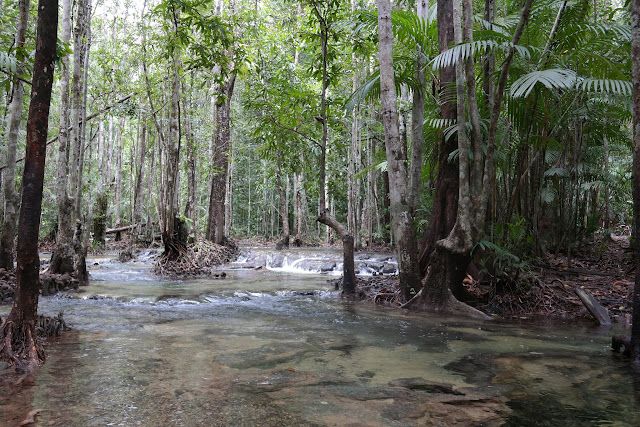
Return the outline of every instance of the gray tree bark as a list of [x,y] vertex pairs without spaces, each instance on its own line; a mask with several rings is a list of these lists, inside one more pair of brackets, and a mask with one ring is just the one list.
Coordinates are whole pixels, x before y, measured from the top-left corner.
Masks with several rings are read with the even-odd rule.
[[389,191],[392,229],[395,237],[401,289],[404,298],[408,300],[412,295],[412,290],[419,289],[421,279],[418,266],[417,245],[416,235],[413,226],[412,212],[408,203],[408,176],[406,155],[403,156],[402,142],[398,131],[398,115],[395,88],[392,49],[393,45],[393,37],[391,23],[391,5],[389,0],[378,0],[378,26],[381,102],[381,110],[386,138],[386,149],[389,179]]
[[[4,210],[2,232],[0,240],[0,267],[11,271],[14,267],[14,256],[17,214],[18,213],[19,197],[15,187],[16,159],[16,154],[24,97],[23,81],[14,77],[12,84],[12,98],[8,120],[8,135],[6,159],[6,166],[4,170],[2,179],[4,199]],[[16,47],[24,47],[29,7],[29,0],[19,0],[19,10],[15,41]],[[25,59],[22,54],[18,53],[18,61],[20,65],[24,64]]]
[[[58,205],[58,232],[56,236],[56,246],[51,257],[49,269],[52,273],[63,274],[73,272],[73,248],[72,244],[73,234],[73,201],[67,192],[69,167],[69,57],[65,56],[62,60],[62,75],[60,81],[60,132],[58,136],[58,156],[56,194]],[[71,0],[62,0],[62,41],[67,44],[71,39]]]

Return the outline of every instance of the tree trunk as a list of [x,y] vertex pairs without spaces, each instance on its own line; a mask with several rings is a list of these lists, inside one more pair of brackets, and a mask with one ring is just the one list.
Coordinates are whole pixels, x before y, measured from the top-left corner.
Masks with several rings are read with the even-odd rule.
[[632,50],[631,54],[632,62],[632,70],[633,92],[632,97],[633,125],[633,189],[634,211],[634,233],[635,283],[633,293],[633,309],[631,341],[631,354],[633,359],[636,363],[640,362],[640,0],[632,0],[631,20],[632,38]]
[[[49,271],[58,274],[73,273],[73,249],[71,244],[73,236],[72,231],[73,202],[67,191],[69,164],[69,127],[70,123],[69,112],[69,57],[65,56],[62,60],[61,83],[60,128],[58,139],[57,180],[58,229],[56,239],[56,247],[52,254]],[[61,40],[65,43],[70,42],[71,32],[71,0],[63,0],[62,35]]]
[[[162,229],[161,233],[165,249],[164,256],[167,259],[174,259],[180,255],[181,249],[181,243],[175,237],[175,228],[177,211],[178,180],[179,170],[180,139],[179,118],[180,81],[178,71],[181,66],[178,53],[174,53],[171,103],[169,121],[169,133],[166,143],[166,172],[161,217],[162,215]],[[177,31],[177,22],[175,22],[175,30]]]
[[[485,157],[475,158],[472,165],[469,161],[469,150],[473,150],[474,154],[483,152],[477,149],[477,145],[482,143],[478,134],[475,121],[479,115],[478,109],[474,102],[475,91],[470,93],[475,83],[475,76],[471,77],[467,66],[466,78],[463,69],[464,65],[461,59],[457,62],[457,102],[459,165],[459,200],[455,225],[447,237],[436,242],[436,258],[430,262],[421,292],[423,305],[432,310],[458,313],[462,310],[465,314],[480,317],[486,316],[460,302],[451,294],[447,299],[444,286],[447,292],[453,289],[461,289],[461,277],[443,274],[442,265],[450,269],[462,260],[470,259],[471,250],[482,234],[491,190],[490,185],[495,174],[494,156],[496,141],[497,123],[510,66],[514,53],[528,19],[533,0],[526,0],[521,12],[520,19],[501,70],[491,113],[486,152]],[[460,1],[454,1],[453,25],[456,32],[456,42],[462,41],[463,32],[466,38],[470,38],[471,17],[472,13],[471,1],[465,0],[464,18],[465,28],[460,32]],[[464,87],[466,82],[470,118],[472,122],[472,137],[469,143],[465,130]],[[484,167],[481,175],[477,169],[477,163]]]
[[[426,75],[424,69],[426,65],[426,57],[421,48],[417,48],[417,57],[415,62],[414,73],[416,79],[420,86],[413,91],[413,103],[411,121],[411,129],[412,141],[410,171],[409,182],[409,197],[411,209],[415,212],[420,200],[420,190],[422,174],[422,170],[424,146],[424,112],[426,84]],[[417,13],[418,17],[426,22],[428,18],[428,14],[429,4],[428,0],[417,0]]]
[[[124,118],[119,118],[116,128],[115,145],[115,153],[116,157],[115,168],[115,202],[116,206],[115,215],[115,227],[121,226],[121,217],[122,181],[122,161],[123,157],[122,134],[124,123]],[[121,236],[117,235],[115,240],[119,241]]]
[[395,89],[392,51],[391,6],[389,0],[378,0],[378,26],[381,98],[381,103],[385,134],[387,139],[386,148],[389,179],[389,189],[392,229],[396,240],[400,285],[403,297],[408,300],[414,291],[420,288],[420,275],[418,267],[416,234],[413,228],[413,214],[408,203],[408,192],[406,156],[403,156],[402,143],[398,129],[398,119]]
[[280,212],[282,223],[282,239],[276,244],[276,250],[289,249],[290,231],[288,213],[288,201],[282,181],[282,168],[281,151],[279,147],[277,149],[277,172],[276,177],[278,189],[280,208]]
[[341,224],[330,214],[328,209],[326,209],[318,216],[317,221],[330,227],[339,235],[343,243],[343,293],[349,296],[353,296],[355,293],[356,282],[354,258],[354,238],[345,227]]
[[47,130],[56,52],[58,13],[58,5],[56,0],[40,0],[38,7],[38,20],[31,101],[27,125],[26,152],[22,183],[23,187],[18,232],[16,288],[15,298],[11,312],[7,320],[0,325],[0,358],[27,371],[33,371],[46,359],[42,345],[36,338],[35,324],[38,306],[39,286],[39,265],[38,242],[45,164]]
[[207,239],[219,244],[224,243],[225,205],[226,185],[229,162],[229,152],[231,145],[230,115],[231,103],[235,82],[235,75],[232,75],[229,79],[220,89],[216,103],[216,132],[214,154],[212,161],[214,172],[210,188],[209,219],[207,231]]
[[[450,162],[449,157],[452,152],[457,149],[457,140],[455,136],[446,137],[442,135],[440,139],[438,150],[438,169],[432,210],[424,238],[419,262],[421,271],[425,273],[431,255],[435,247],[435,242],[446,237],[450,232],[455,224],[458,204],[458,192],[459,182],[457,162]],[[437,7],[438,39],[440,52],[446,51],[454,40],[453,21],[453,2],[448,0],[438,0]],[[450,66],[440,70],[440,82],[439,93],[442,104],[440,108],[440,115],[442,119],[449,120],[456,119],[457,113],[457,106],[450,92],[452,86],[455,82],[455,66]]]
[[192,107],[190,102],[191,98],[191,92],[189,95],[189,103],[185,109],[184,119],[185,123],[185,130],[187,157],[187,184],[188,188],[187,201],[184,213],[186,218],[190,219],[192,229],[195,229],[196,185],[196,152],[193,140],[193,135],[191,127],[191,121],[190,116]]
[[[14,266],[14,247],[18,206],[18,193],[15,188],[16,156],[17,145],[21,120],[24,95],[23,82],[16,78],[12,84],[12,97],[8,122],[9,131],[7,145],[6,166],[3,172],[3,178],[4,210],[2,232],[0,240],[0,269],[13,270]],[[28,20],[29,0],[20,0],[15,45],[19,49],[24,46]],[[18,62],[23,65],[25,59],[20,50],[17,50]]]
[[[146,125],[143,121],[142,125],[139,150],[139,155],[136,173],[134,196],[134,208],[133,223],[140,225],[142,221],[142,214],[144,201],[142,195],[142,190],[144,179],[144,167],[147,147],[146,146]],[[141,227],[139,226],[136,229],[135,239],[138,239],[141,233]]]

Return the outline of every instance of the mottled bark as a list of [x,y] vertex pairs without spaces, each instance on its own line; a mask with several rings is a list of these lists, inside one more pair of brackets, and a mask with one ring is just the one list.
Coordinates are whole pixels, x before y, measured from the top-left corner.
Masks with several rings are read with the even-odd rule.
[[166,167],[165,184],[163,187],[163,196],[161,213],[162,221],[162,228],[161,233],[165,249],[164,256],[170,259],[179,255],[180,249],[180,243],[175,237],[175,231],[176,216],[178,211],[177,206],[179,163],[180,143],[179,114],[180,80],[178,70],[181,66],[177,57],[174,57],[173,70],[171,102],[169,117],[169,131],[165,149],[166,155]]
[[15,300],[9,317],[0,327],[0,358],[27,371],[34,371],[45,359],[45,354],[41,344],[36,339],[35,324],[38,306],[39,286],[39,265],[38,242],[45,164],[47,131],[56,52],[58,13],[58,5],[56,0],[40,0],[38,7],[38,20],[31,101],[27,125],[26,152],[22,183],[23,187],[18,230],[16,289]]
[[[15,77],[12,83],[12,97],[8,121],[8,135],[6,161],[6,166],[3,171],[2,184],[3,188],[4,202],[2,233],[0,240],[0,267],[11,271],[14,266],[14,247],[19,195],[15,188],[16,156],[17,144],[21,120],[24,95],[23,82]],[[16,47],[20,48],[24,46],[28,20],[29,0],[20,0],[18,5],[19,10],[15,41]],[[26,59],[18,50],[18,62],[22,66]]]
[[138,225],[136,229],[136,240],[140,236],[141,230],[142,215],[144,202],[142,193],[142,189],[145,176],[144,171],[146,153],[147,149],[146,142],[146,125],[143,121],[141,128],[141,133],[139,147],[139,155],[137,164],[135,184],[134,195],[134,209],[133,222]]
[[[438,150],[438,167],[433,204],[428,226],[425,233],[420,259],[420,265],[421,271],[425,272],[431,255],[435,246],[435,242],[446,237],[452,229],[456,220],[458,201],[458,187],[459,182],[457,161],[449,161],[450,154],[457,149],[457,140],[455,136],[446,137],[442,135],[440,139]],[[438,38],[440,52],[447,51],[454,40],[453,23],[453,3],[448,0],[438,0],[437,8]],[[457,115],[457,106],[451,93],[452,86],[455,81],[455,67],[451,66],[440,70],[440,79],[439,94],[441,101],[448,100],[440,106],[440,118],[447,120],[455,119]]]
[[409,299],[414,291],[420,288],[420,275],[418,267],[416,234],[413,225],[413,218],[408,199],[408,176],[406,150],[403,156],[402,143],[398,129],[398,118],[395,88],[392,49],[393,38],[391,26],[391,6],[389,0],[378,0],[378,26],[381,102],[381,107],[386,139],[386,149],[389,179],[389,192],[392,228],[396,243],[400,285],[402,293],[405,299]]
[[[49,270],[53,273],[62,274],[73,272],[73,250],[72,246],[73,230],[72,226],[73,208],[73,202],[69,197],[67,190],[69,165],[69,127],[70,123],[69,112],[69,57],[65,56],[62,60],[61,81],[60,129],[58,139],[57,178],[56,188],[58,215],[58,229],[56,237],[56,247],[52,254]],[[70,42],[71,32],[71,0],[63,0],[62,31],[61,40],[65,43]]]
[[231,101],[235,84],[235,75],[232,75],[229,79],[220,89],[216,103],[216,131],[214,153],[212,161],[212,165],[214,173],[212,177],[210,189],[209,216],[209,220],[207,230],[207,238],[215,243],[220,244],[224,243],[225,205],[226,185],[229,162],[229,157],[231,145],[231,136],[230,119]]
[[[498,117],[510,66],[514,53],[528,19],[533,0],[526,0],[521,12],[520,19],[513,36],[511,45],[502,66],[491,113],[481,186],[470,178],[478,179],[481,177],[473,171],[473,166],[469,164],[469,151],[472,146],[468,143],[464,129],[465,112],[463,103],[464,99],[464,85],[473,86],[468,72],[465,77],[462,60],[457,63],[457,93],[458,105],[457,109],[458,125],[459,169],[459,200],[455,225],[447,237],[436,242],[437,259],[431,262],[426,275],[422,292],[422,304],[433,310],[458,312],[463,305],[453,295],[449,298],[432,302],[434,295],[444,296],[443,285],[452,290],[461,288],[460,278],[442,274],[441,265],[451,266],[462,259],[469,259],[473,246],[481,236],[489,198],[492,190],[489,186],[495,173],[495,163],[494,158]],[[453,24],[457,34],[457,41],[462,41],[463,34],[460,29],[459,0],[454,0]],[[467,7],[463,12],[467,15],[464,20],[467,26],[472,25],[471,10],[468,0],[465,0]],[[469,117],[479,114],[472,100],[469,104]],[[474,162],[482,162],[482,158],[474,158]],[[477,141],[472,131],[472,143]],[[465,32],[469,38],[468,27]],[[467,90],[467,98],[471,97]],[[437,260],[438,266],[433,265]]]
[[343,293],[347,295],[354,295],[355,293],[356,282],[354,258],[354,239],[347,229],[341,224],[325,209],[317,219],[317,221],[330,227],[339,235],[343,243]]
[[[185,127],[185,133],[187,157],[187,200],[184,211],[185,217],[191,220],[191,225],[195,230],[195,216],[196,194],[196,151],[193,139],[193,135],[191,127],[191,121],[190,117],[191,111],[191,101],[185,109],[184,119]],[[189,100],[191,99],[191,95],[189,95]]]
[[277,160],[276,182],[279,198],[279,208],[282,224],[282,239],[276,244],[276,249],[280,250],[289,248],[290,233],[288,209],[288,199],[285,193],[285,189],[282,180],[282,168],[281,151],[279,147],[277,149]]

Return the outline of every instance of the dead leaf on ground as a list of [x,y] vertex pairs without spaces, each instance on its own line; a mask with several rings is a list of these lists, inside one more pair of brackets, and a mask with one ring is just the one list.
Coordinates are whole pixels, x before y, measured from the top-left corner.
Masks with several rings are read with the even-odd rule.
[[41,409],[37,409],[30,411],[27,415],[27,417],[18,425],[23,426],[30,425],[35,423],[36,422],[35,418],[38,413],[42,411]]

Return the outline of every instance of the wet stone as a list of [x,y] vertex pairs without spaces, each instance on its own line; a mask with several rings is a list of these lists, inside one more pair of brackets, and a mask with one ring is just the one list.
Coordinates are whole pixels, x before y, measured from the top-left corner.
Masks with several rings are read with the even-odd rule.
[[445,383],[431,381],[423,378],[399,378],[389,383],[390,386],[401,387],[407,388],[411,390],[422,391],[429,393],[449,394],[458,395],[465,395],[461,392],[453,389],[453,385]]
[[392,264],[388,263],[385,263],[383,268],[382,269],[382,273],[385,274],[395,274],[396,272],[396,266]]
[[333,271],[336,267],[336,263],[334,262],[330,262],[326,263],[323,263],[320,267],[320,271],[322,272],[326,272]]

